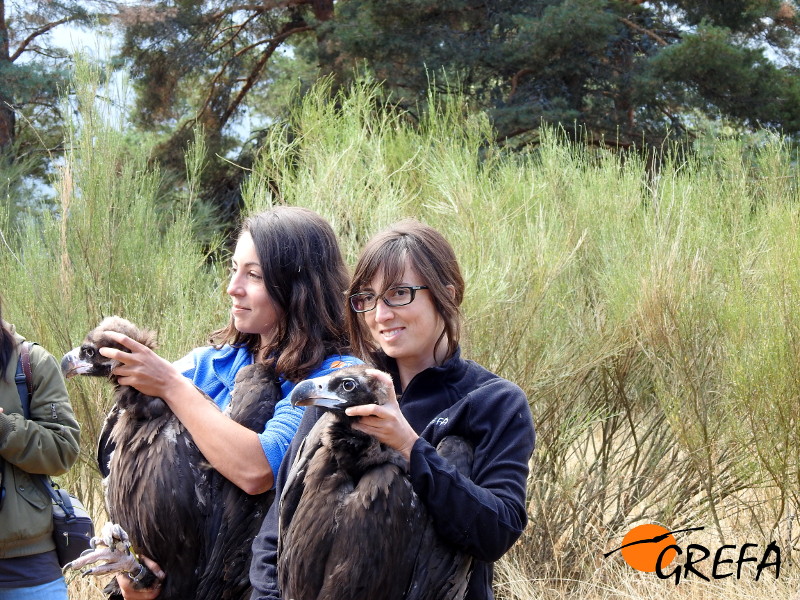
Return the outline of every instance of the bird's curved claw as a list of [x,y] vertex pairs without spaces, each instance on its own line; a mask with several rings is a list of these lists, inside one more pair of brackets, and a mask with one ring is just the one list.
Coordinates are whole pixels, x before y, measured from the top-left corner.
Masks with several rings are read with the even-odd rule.
[[[119,524],[106,522],[99,535],[90,540],[90,549],[86,550],[76,559],[65,565],[62,569],[62,573],[89,567],[81,571],[82,576],[98,576],[115,572],[137,573],[136,577],[141,577],[146,569],[136,558],[131,551],[131,544],[127,533]],[[104,560],[103,564],[94,564]]]

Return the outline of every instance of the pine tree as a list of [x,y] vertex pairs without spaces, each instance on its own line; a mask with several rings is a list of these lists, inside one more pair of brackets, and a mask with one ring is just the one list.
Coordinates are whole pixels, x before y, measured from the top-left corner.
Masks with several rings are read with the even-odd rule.
[[[88,24],[92,18],[91,3],[83,2],[36,0],[23,2],[0,0],[0,153],[8,159],[10,153],[27,153],[38,147],[40,151],[43,140],[49,149],[61,139],[58,130],[61,119],[59,108],[59,93],[66,89],[69,77],[68,66],[70,55],[66,50],[53,46],[49,36],[54,29],[65,24]],[[24,123],[31,126],[24,129],[30,135],[20,141]]]
[[643,143],[660,144],[667,135],[682,135],[690,124],[685,117],[697,110],[712,116],[720,115],[747,126],[773,126],[794,134],[800,130],[800,82],[797,77],[797,4],[776,0],[739,0],[659,2],[591,0],[530,0],[526,2],[463,0],[350,0],[338,3],[336,17],[327,25],[340,41],[341,53],[352,61],[365,60],[401,103],[412,106],[421,99],[432,74],[439,86],[464,90],[477,106],[490,112],[500,138],[529,140],[543,122],[579,126],[593,141],[627,145]]

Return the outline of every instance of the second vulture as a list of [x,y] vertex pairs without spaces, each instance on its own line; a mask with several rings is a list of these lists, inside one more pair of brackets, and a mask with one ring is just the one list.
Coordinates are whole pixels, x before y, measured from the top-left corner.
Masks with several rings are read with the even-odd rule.
[[[472,561],[471,557],[449,546],[438,537],[425,507],[413,489],[408,476],[408,464],[399,452],[382,444],[378,440],[351,427],[353,419],[344,413],[346,407],[371,403],[382,404],[387,400],[387,391],[383,383],[362,366],[339,369],[333,375],[304,381],[297,385],[291,396],[292,403],[301,406],[319,406],[326,410],[302,443],[281,495],[279,509],[278,576],[283,598],[298,600],[326,599],[332,600],[456,600],[465,597]],[[453,436],[443,439],[436,451],[455,465],[461,473],[469,476],[472,464],[472,447],[461,438]]]

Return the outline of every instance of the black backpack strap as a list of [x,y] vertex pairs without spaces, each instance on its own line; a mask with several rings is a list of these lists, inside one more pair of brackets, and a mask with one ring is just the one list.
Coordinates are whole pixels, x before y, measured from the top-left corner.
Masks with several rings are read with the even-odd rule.
[[41,482],[55,504],[59,505],[65,514],[65,521],[69,522],[76,519],[75,512],[69,493],[62,489],[56,484],[54,484],[47,476],[41,476]]
[[15,375],[15,382],[17,386],[22,406],[23,414],[26,419],[30,419],[30,400],[33,394],[33,381],[30,363],[30,342],[23,342],[20,346],[19,358]]

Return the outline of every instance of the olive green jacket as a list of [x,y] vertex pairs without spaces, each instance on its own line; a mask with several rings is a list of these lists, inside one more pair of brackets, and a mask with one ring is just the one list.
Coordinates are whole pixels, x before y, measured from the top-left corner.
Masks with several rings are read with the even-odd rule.
[[[20,398],[14,380],[18,359],[18,351],[13,353],[5,373],[0,373],[0,406],[4,410],[0,415],[0,455],[3,465],[0,483],[5,489],[5,499],[0,510],[0,559],[31,555],[52,550],[52,504],[50,498],[36,479],[36,474],[59,475],[67,472],[78,457],[80,429],[73,412],[59,365],[53,356],[37,344],[29,349],[34,391],[30,400],[31,420],[24,419]],[[18,345],[25,339],[15,332],[13,325],[3,323],[13,333]]]

